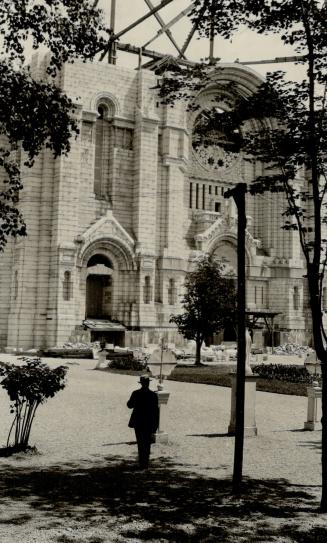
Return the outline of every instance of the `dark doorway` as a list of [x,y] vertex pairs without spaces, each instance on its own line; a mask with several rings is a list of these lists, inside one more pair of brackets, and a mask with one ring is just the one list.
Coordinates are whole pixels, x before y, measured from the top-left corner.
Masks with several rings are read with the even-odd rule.
[[107,275],[94,275],[92,274],[87,277],[86,290],[86,318],[111,318],[111,277]]
[[237,341],[237,338],[236,331],[233,325],[231,324],[229,324],[229,325],[225,327],[223,335],[223,341]]

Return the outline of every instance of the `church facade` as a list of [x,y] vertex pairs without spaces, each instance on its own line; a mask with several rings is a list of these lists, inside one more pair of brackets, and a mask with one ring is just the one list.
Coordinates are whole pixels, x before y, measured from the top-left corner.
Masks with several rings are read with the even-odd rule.
[[[227,152],[218,145],[211,148],[192,148],[192,133],[196,114],[188,112],[182,101],[172,107],[161,104],[157,94],[158,78],[151,69],[133,70],[102,63],[76,63],[63,67],[60,77],[60,86],[75,102],[75,114],[80,126],[80,132],[68,156],[54,159],[48,149],[43,150],[32,170],[23,169],[24,189],[19,203],[27,222],[28,236],[9,243],[0,263],[0,295],[1,299],[0,338],[2,348],[43,348],[62,344],[72,338],[79,329],[101,330],[107,339],[125,345],[138,345],[156,341],[160,332],[164,332],[169,340],[177,343],[177,332],[169,321],[171,314],[179,312],[184,279],[194,260],[200,253],[209,253],[225,260],[236,270],[237,216],[233,202],[224,198],[224,191],[239,182],[250,183],[254,175],[263,170],[263,164],[250,165],[239,155]],[[297,232],[282,230],[283,195],[267,194],[261,196],[247,196],[248,224],[246,234],[247,303],[249,311],[274,313],[275,341],[293,341],[308,343],[310,335],[310,322],[301,252]],[[199,97],[200,109],[205,107],[225,81],[234,81],[238,93],[252,93],[261,80],[255,72],[238,64],[225,64],[212,76],[210,85]],[[45,62],[34,58],[31,71],[43,78],[45,72]],[[265,340],[262,329],[255,332],[255,342],[262,344]]]

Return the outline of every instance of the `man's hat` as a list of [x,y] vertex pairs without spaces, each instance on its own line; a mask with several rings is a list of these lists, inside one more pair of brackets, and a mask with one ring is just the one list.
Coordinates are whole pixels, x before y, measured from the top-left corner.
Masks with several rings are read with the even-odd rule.
[[141,375],[140,378],[139,383],[141,384],[146,382],[150,382],[151,380],[148,374],[143,374],[145,375]]

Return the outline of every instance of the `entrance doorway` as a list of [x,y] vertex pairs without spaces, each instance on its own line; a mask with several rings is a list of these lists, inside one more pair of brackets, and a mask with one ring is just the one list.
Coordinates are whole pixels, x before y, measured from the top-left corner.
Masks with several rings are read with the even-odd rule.
[[110,319],[112,314],[112,291],[113,287],[112,270],[111,262],[105,256],[100,254],[101,255],[93,255],[90,259],[87,265],[89,271],[86,281],[86,318],[101,319]]
[[110,276],[104,275],[94,275],[92,274],[87,277],[86,294],[86,318],[111,318],[111,287],[112,281]]

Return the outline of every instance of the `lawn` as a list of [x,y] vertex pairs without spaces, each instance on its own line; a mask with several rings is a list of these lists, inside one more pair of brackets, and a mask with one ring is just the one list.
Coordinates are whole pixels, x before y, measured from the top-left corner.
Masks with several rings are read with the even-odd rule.
[[[169,377],[170,380],[206,384],[229,387],[231,386],[231,379],[230,374],[222,373],[221,368],[212,366],[202,366],[198,367],[192,366],[177,366]],[[257,378],[257,390],[267,392],[303,396],[307,396],[307,385],[303,383],[297,383],[273,379]]]
[[[231,374],[226,372],[226,367],[214,366],[188,366],[178,365],[167,379],[182,382],[195,383],[226,387],[231,387]],[[290,382],[285,380],[263,378],[257,377],[257,390],[260,391],[281,394],[286,394],[300,396],[307,396],[307,384]],[[109,368],[102,370],[118,374],[135,375],[133,376],[141,375],[144,371],[116,369]]]

